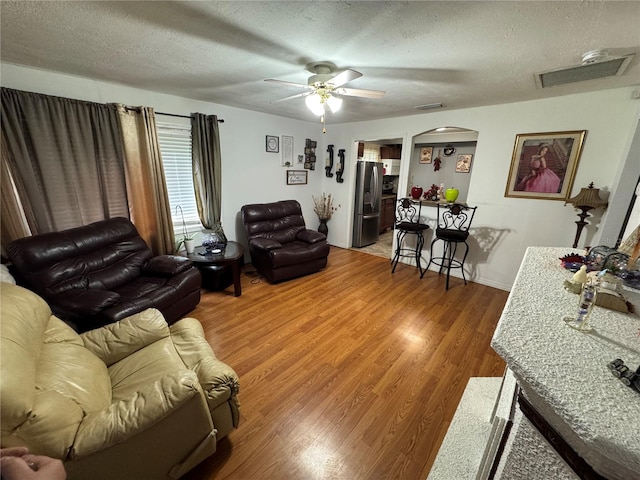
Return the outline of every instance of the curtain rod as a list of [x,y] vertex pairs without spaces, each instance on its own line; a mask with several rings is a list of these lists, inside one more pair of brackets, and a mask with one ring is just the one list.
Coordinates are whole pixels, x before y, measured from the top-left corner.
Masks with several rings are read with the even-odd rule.
[[[176,114],[159,112],[154,112],[158,115],[162,115],[175,117],[182,118],[190,119],[191,117],[189,116]],[[135,111],[139,113],[140,109],[139,107],[135,107],[125,106],[125,110],[130,111]],[[224,119],[217,119],[218,123],[225,123]]]
[[[173,116],[171,117],[185,118],[189,119],[191,118],[190,116],[175,114],[170,113],[156,112],[156,114],[160,115]],[[225,122],[224,119],[217,119],[218,123],[223,123]]]

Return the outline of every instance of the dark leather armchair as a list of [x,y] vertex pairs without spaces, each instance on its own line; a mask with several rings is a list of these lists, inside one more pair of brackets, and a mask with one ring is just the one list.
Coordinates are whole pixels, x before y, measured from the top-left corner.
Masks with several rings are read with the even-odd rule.
[[118,217],[67,230],[26,237],[13,242],[6,248],[18,283],[37,293],[49,303],[55,315],[64,320],[80,333],[120,320],[148,308],[156,308],[161,311],[167,322],[171,324],[193,309],[200,301],[201,276],[190,260],[183,257],[166,255],[153,257],[152,252],[138,233],[134,225],[126,218]]
[[330,248],[324,234],[306,228],[300,205],[296,200],[288,200],[271,203],[244,205],[241,210],[242,220],[247,234],[252,264],[260,274],[273,283],[313,273],[325,267]]

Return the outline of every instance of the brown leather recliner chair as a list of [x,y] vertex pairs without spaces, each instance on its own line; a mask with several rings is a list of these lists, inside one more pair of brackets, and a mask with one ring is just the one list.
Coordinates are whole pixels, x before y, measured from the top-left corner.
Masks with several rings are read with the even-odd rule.
[[324,234],[306,228],[300,205],[296,200],[287,200],[272,203],[244,205],[241,210],[242,219],[247,235],[252,263],[258,272],[271,282],[277,282],[313,273],[325,267],[330,248]]
[[19,284],[36,292],[48,302],[56,316],[64,320],[78,332],[84,332],[116,321],[149,308],[155,308],[161,311],[167,322],[171,324],[196,307],[200,300],[201,274],[192,262],[183,257],[167,255],[154,256],[129,219],[118,217],[67,230],[37,235],[16,240],[8,246],[7,253],[13,265],[13,273]]

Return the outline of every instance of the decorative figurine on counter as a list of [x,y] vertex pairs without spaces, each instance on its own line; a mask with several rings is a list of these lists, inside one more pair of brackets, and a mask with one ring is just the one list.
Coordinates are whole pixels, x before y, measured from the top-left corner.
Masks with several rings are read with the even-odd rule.
[[581,294],[586,283],[593,282],[597,282],[598,286],[598,293],[595,300],[595,305],[612,310],[627,313],[631,311],[630,304],[618,290],[618,279],[606,270],[600,271],[599,273],[591,272],[587,273],[587,265],[582,265],[578,271],[573,276],[571,280],[565,279],[563,283],[566,290],[576,294]]
[[577,316],[568,316],[564,317],[564,321],[571,327],[579,331],[586,332],[591,331],[592,327],[588,324],[588,320],[595,304],[597,293],[597,283],[588,278],[588,281],[582,285],[582,289],[580,295],[577,312]]
[[574,274],[572,278],[573,282],[581,284],[583,284],[587,282],[587,267],[586,265],[582,265],[578,271]]
[[344,181],[342,177],[344,171],[345,163],[345,149],[339,149],[338,154],[339,159],[340,159],[338,164],[336,168],[336,179],[337,183],[343,183]]
[[430,188],[424,192],[424,198],[425,200],[434,201],[438,201],[439,196],[438,192],[439,188],[436,184],[432,184]]
[[328,144],[327,150],[329,153],[329,157],[325,166],[326,176],[330,178],[333,177],[333,173],[331,173],[332,167],[333,169],[334,159],[334,145],[330,144],[329,146]]

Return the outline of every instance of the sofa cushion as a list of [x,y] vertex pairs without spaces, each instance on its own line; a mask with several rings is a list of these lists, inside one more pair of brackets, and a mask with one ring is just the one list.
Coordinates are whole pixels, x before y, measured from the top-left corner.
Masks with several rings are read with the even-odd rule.
[[0,365],[2,365],[2,376],[0,376],[0,390],[15,392],[14,396],[1,396],[0,401],[1,426],[4,434],[5,430],[12,430],[24,422],[29,416],[34,407],[35,397],[35,387],[37,368],[41,353],[46,327],[52,313],[46,302],[35,294],[21,287],[10,284],[3,284],[0,290],[2,311],[2,341],[0,345]]
[[72,312],[76,315],[94,315],[108,307],[118,304],[121,296],[115,292],[93,289],[79,289],[67,291],[57,297],[60,302],[64,303],[66,311]]
[[146,385],[159,380],[169,372],[178,372],[187,368],[174,347],[171,338],[168,336],[157,341],[111,365],[108,370],[112,385],[114,402],[119,400],[126,399]]
[[76,403],[82,410],[84,414],[106,408],[111,402],[111,384],[106,365],[97,357],[84,347],[82,339],[71,328],[55,317],[51,317],[40,356],[35,386],[36,390],[49,391],[54,391]]
[[242,209],[243,221],[245,225],[246,233],[249,238],[264,238],[274,240],[282,244],[290,242],[295,240],[298,233],[306,228],[298,201],[290,200],[265,204],[244,205]]
[[[3,371],[0,377],[0,409],[3,446],[24,445],[44,455],[63,458],[73,443],[79,426],[85,414],[84,409],[90,410],[101,407],[102,401],[81,389],[92,388],[99,383],[100,392],[104,392],[105,387],[104,380],[110,386],[109,378],[105,377],[106,367],[103,363],[76,353],[80,347],[79,338],[66,324],[53,316],[47,304],[37,294],[18,286],[4,284],[0,290],[2,310],[1,323],[0,365]],[[66,371],[73,375],[85,360],[96,368],[86,375],[62,377],[62,372]],[[51,357],[56,351],[71,352],[72,358],[59,363]]]
[[143,267],[142,273],[153,275],[160,275],[170,277],[187,270],[192,267],[192,262],[185,257],[165,255],[159,255],[148,260]]
[[320,243],[310,244],[303,242],[295,241],[287,244],[282,248],[270,252],[273,268],[277,268],[289,265],[302,263],[326,257],[328,248],[325,243]]
[[115,218],[72,229],[22,238],[11,243],[8,248],[9,255],[24,281],[46,298],[74,289],[85,289],[90,288],[108,290],[116,286],[129,281],[139,275],[144,264],[152,257],[152,253],[131,222],[124,218]]
[[122,320],[84,333],[80,335],[85,347],[104,362],[108,367],[135,352],[158,340],[169,336],[169,327],[158,309],[147,309]]

